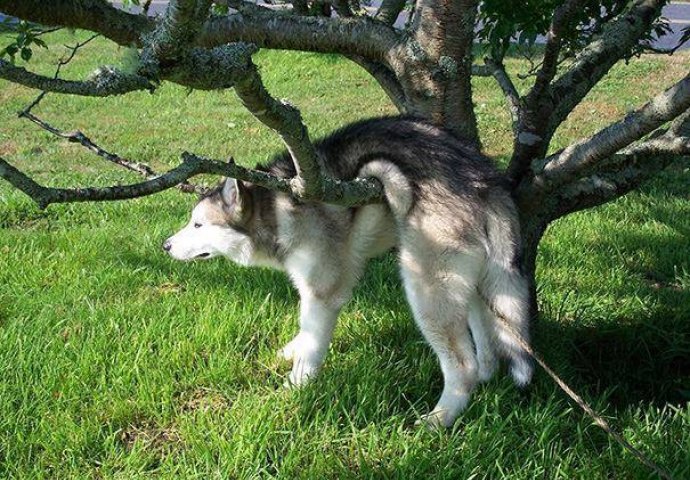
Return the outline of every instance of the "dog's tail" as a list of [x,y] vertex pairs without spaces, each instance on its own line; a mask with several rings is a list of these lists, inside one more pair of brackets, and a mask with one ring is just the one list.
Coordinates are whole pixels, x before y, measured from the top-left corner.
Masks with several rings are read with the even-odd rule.
[[492,314],[496,317],[494,322],[498,346],[501,352],[510,361],[510,371],[517,385],[522,386],[530,382],[533,371],[533,364],[530,356],[519,344],[515,338],[517,334],[529,344],[529,326],[530,314],[529,291],[529,279],[522,273],[519,259],[520,245],[519,226],[514,206],[506,199],[500,199],[491,203],[492,207],[487,220],[488,252],[488,259],[485,273],[478,287],[479,292]]
[[387,160],[374,160],[365,164],[358,173],[358,178],[374,177],[382,183],[387,202],[397,222],[399,222],[408,214],[413,202],[413,197],[412,188],[407,178],[395,164]]

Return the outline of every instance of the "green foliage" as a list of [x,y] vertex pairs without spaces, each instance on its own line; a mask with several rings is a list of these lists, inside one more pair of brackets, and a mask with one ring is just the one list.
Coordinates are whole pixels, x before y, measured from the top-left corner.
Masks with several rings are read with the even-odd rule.
[[229,6],[227,2],[224,2],[220,3],[214,2],[211,7],[211,10],[213,14],[220,15],[227,15],[229,12]]
[[7,17],[0,24],[0,34],[5,33],[10,33],[14,35],[11,42],[0,51],[0,58],[4,57],[8,57],[13,64],[15,62],[17,53],[25,61],[29,61],[33,55],[32,45],[47,49],[48,45],[39,37],[46,32],[46,27],[33,23],[25,21],[20,21]]
[[[531,0],[527,2],[515,0],[486,0],[481,3],[479,15],[481,26],[478,32],[478,38],[494,58],[502,59],[512,42],[528,49],[534,46],[537,37],[547,35],[555,11],[566,0]],[[624,12],[630,3],[626,0],[585,0],[562,33],[564,55],[573,55],[591,41],[594,36],[600,33],[604,24]],[[669,32],[667,19],[660,19],[642,40],[641,45],[650,41],[654,36],[659,37]],[[640,53],[641,47],[630,53]]]
[[141,0],[121,0],[120,4],[121,3],[123,7],[136,6],[140,6],[141,4]]

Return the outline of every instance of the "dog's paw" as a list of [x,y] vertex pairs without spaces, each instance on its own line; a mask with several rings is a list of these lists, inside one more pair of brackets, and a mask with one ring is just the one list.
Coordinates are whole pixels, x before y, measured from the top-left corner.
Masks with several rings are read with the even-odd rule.
[[284,385],[287,388],[293,389],[302,387],[312,381],[318,374],[318,367],[302,363],[296,363],[288,376],[288,378]]
[[457,416],[450,415],[448,411],[443,409],[436,409],[431,412],[423,416],[415,422],[415,426],[420,427],[424,427],[430,430],[435,431],[445,429],[452,427],[456,420]]
[[316,348],[308,336],[299,334],[279,351],[277,356],[281,359],[292,362],[292,370],[285,385],[286,387],[293,388],[303,386],[311,380],[317,375],[324,360],[325,354]]
[[298,334],[281,349],[277,353],[279,359],[287,361],[293,361],[298,358],[310,354],[314,349],[312,344],[306,336],[302,334]]
[[278,359],[286,361],[290,361],[293,360],[294,356],[294,349],[291,345],[292,341],[278,351],[277,354]]

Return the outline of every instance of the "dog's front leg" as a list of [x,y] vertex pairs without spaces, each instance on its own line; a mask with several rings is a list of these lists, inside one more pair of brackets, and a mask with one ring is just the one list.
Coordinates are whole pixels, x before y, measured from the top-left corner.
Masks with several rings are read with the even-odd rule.
[[291,341],[279,352],[279,356],[287,360],[292,360],[293,366],[289,378],[290,384],[298,386],[304,384],[308,379],[312,378],[317,374],[324,362],[332,337],[335,325],[341,306],[340,302],[334,306],[332,299],[323,299],[316,296],[310,291],[301,291],[300,314],[300,330],[296,337]]

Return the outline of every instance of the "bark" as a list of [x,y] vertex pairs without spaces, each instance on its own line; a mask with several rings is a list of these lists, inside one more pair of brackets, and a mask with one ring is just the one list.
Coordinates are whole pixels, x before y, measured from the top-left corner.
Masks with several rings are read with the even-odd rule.
[[533,168],[536,174],[534,182],[541,185],[547,183],[554,185],[559,185],[571,179],[596,166],[597,163],[621,150],[669,121],[674,119],[690,108],[690,73],[680,81],[655,97],[641,108],[629,114],[623,119],[603,129],[591,137],[576,143],[542,161],[535,164]]
[[258,119],[267,126],[278,132],[283,140],[293,160],[297,176],[291,180],[294,189],[299,190],[299,196],[303,198],[320,198],[324,193],[325,186],[322,166],[317,153],[309,138],[308,131],[302,120],[298,110],[285,102],[273,99],[264,87],[255,66],[251,73],[235,85],[235,91],[245,106]]
[[389,61],[389,55],[402,40],[402,36],[391,27],[366,17],[342,18],[309,17],[278,15],[272,12],[264,14],[235,14],[223,17],[214,17],[208,20],[202,29],[198,42],[199,46],[209,47],[239,41],[253,43],[262,48],[275,48],[293,50],[356,55],[375,61]]
[[417,5],[413,21],[415,28],[413,37],[408,44],[403,68],[399,75],[415,112],[429,119],[434,123],[445,127],[472,145],[479,146],[479,138],[472,97],[471,79],[472,67],[472,48],[474,36],[474,28],[478,4],[478,0],[420,0]]
[[[181,165],[150,180],[133,184],[97,188],[93,187],[69,189],[48,187],[41,185],[0,157],[0,176],[34,200],[42,209],[53,203],[93,202],[133,199],[154,194],[174,187],[199,174],[207,174],[220,175],[250,182],[271,190],[283,192],[300,199],[303,190],[288,179],[277,177],[265,172],[245,168],[234,164],[205,158],[184,151],[182,157],[184,161]],[[383,191],[379,182],[365,179],[356,179],[351,181],[340,181],[328,180],[328,185],[319,201],[346,206],[356,206],[383,202]]]
[[88,30],[101,33],[108,38],[121,45],[128,46],[138,43],[141,35],[154,27],[153,21],[143,16],[130,14],[114,7],[106,1],[100,0],[0,0],[0,12],[26,20],[50,26],[62,26]]
[[376,13],[374,18],[380,21],[389,25],[393,25],[397,19],[400,13],[405,6],[406,0],[383,0],[380,7]]
[[101,97],[126,94],[133,91],[144,90],[152,91],[155,87],[148,78],[138,75],[127,74],[111,67],[103,66],[84,81],[71,81],[39,75],[31,72],[22,67],[18,67],[0,58],[0,78],[31,88],[47,91],[66,94]]
[[[317,52],[359,55],[370,60],[379,61],[386,59],[392,49],[402,41],[402,35],[391,27],[367,17],[345,18],[331,18],[290,15],[266,9],[207,18],[198,31],[198,35],[191,46],[211,48],[234,42],[254,43],[257,47]],[[59,0],[48,2],[41,0],[0,0],[0,12],[38,23],[84,29],[100,33],[107,38],[121,45],[142,47],[146,36],[156,29],[155,19],[127,13],[115,8],[101,0]]]

